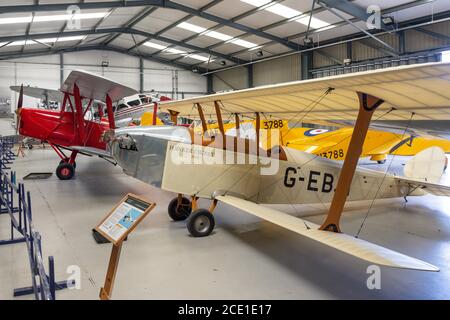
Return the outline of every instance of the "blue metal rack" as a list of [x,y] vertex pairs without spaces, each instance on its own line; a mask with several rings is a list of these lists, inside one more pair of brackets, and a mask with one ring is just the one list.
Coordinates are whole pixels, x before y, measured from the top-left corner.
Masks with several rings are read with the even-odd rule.
[[[16,183],[16,176],[15,172],[7,172],[9,165],[15,160],[15,155],[12,150],[14,145],[14,139],[10,138],[0,137],[0,215],[8,214],[11,222],[9,239],[4,240],[0,240],[0,245],[4,245],[25,242],[27,246],[31,273],[32,286],[23,288],[14,289],[14,296],[33,294],[37,300],[55,300],[56,296],[54,291],[68,287],[67,281],[56,282],[54,271],[54,259],[52,256],[48,257],[48,275],[45,269],[42,253],[42,244],[41,235],[34,228],[32,219],[31,200],[31,196],[29,191],[25,192],[24,183]],[[71,285],[75,285],[72,281]]]

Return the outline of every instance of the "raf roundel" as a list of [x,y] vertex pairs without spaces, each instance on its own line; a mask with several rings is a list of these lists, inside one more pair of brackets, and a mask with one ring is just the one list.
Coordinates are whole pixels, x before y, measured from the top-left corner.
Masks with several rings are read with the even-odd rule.
[[314,136],[328,132],[330,131],[326,129],[310,129],[312,130],[305,131],[304,135],[307,136]]

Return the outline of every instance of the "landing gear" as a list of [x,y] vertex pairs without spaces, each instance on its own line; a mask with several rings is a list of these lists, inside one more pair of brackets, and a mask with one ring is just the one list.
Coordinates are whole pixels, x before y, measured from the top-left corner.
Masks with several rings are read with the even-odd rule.
[[168,213],[172,220],[176,221],[180,221],[185,220],[190,216],[192,209],[191,205],[191,201],[187,198],[180,195],[179,196],[171,200],[168,207]]
[[[68,163],[69,163],[69,160],[71,159],[67,158],[63,160],[61,160],[59,164]],[[72,165],[74,168],[75,170],[76,168],[76,163],[75,161]]]
[[210,235],[213,230],[215,226],[215,220],[213,215],[206,209],[196,209],[190,216],[187,222],[187,228],[190,234],[194,237],[202,237]]
[[75,172],[75,168],[72,164],[63,162],[59,164],[56,170],[56,174],[60,180],[69,180],[73,177]]
[[190,200],[179,193],[176,198],[172,199],[168,207],[168,215],[175,221],[180,221],[188,219],[186,224],[188,231],[193,237],[202,237],[210,235],[214,229],[215,225],[215,220],[212,213],[216,207],[218,202],[216,199],[213,200],[209,209],[204,209],[198,208],[197,203],[198,197],[192,196]]

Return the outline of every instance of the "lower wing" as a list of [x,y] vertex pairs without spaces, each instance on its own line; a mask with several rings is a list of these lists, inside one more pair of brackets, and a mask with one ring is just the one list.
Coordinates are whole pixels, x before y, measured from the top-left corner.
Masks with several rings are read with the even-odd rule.
[[301,235],[348,254],[375,264],[398,268],[428,271],[439,271],[439,268],[426,262],[413,258],[397,252],[363,240],[341,233],[318,230],[319,226],[315,224],[287,214],[280,211],[265,207],[255,203],[232,196],[225,195],[221,196],[217,196],[216,199],[232,206]]

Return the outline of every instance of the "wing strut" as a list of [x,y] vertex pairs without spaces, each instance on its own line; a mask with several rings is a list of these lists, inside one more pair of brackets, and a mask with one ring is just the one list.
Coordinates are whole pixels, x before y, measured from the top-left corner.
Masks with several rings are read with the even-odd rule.
[[198,110],[199,116],[201,120],[203,133],[205,133],[207,130],[207,125],[204,114],[202,107],[199,103],[196,103],[197,108]]
[[106,96],[106,102],[108,117],[109,126],[111,129],[115,129],[116,128],[115,123],[114,112],[113,114],[112,100],[108,93]]
[[84,123],[82,105],[82,98],[80,94],[80,90],[77,84],[75,83],[73,88],[74,100],[75,104],[76,114],[75,116],[77,121],[76,122],[78,127],[79,137],[80,144],[82,144],[85,139]]
[[357,92],[360,106],[357,118],[346,156],[342,167],[337,185],[328,214],[326,219],[320,228],[322,230],[340,232],[339,222],[353,178],[366,136],[371,119],[374,112],[384,101],[384,100],[378,98],[362,92]]
[[171,110],[168,110],[171,118],[171,122],[172,121],[174,125],[177,125],[177,119],[178,121],[177,117],[179,113],[179,112]]

